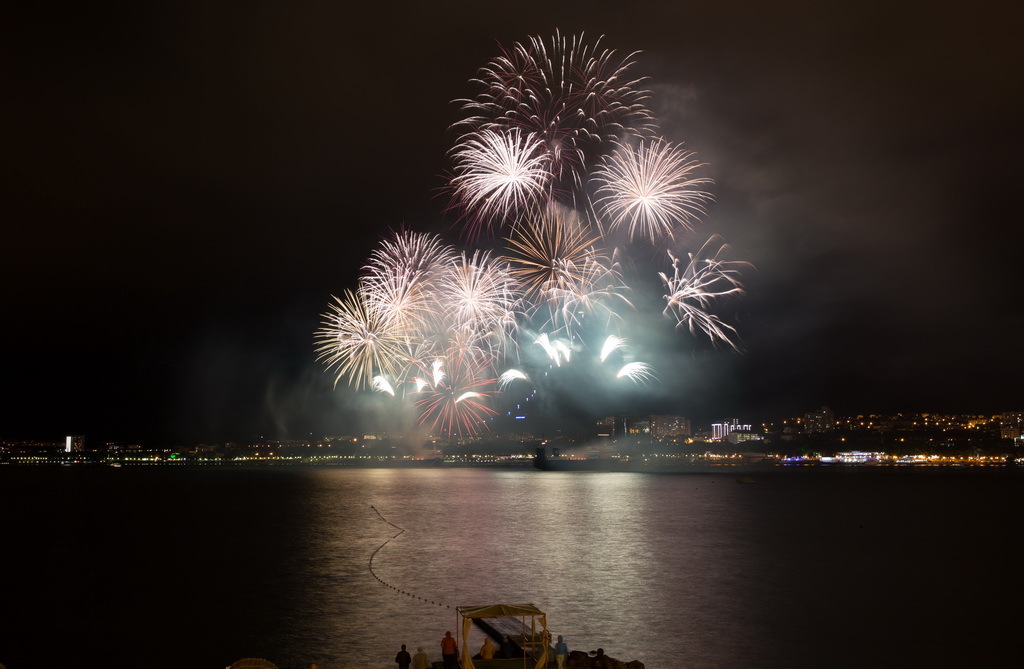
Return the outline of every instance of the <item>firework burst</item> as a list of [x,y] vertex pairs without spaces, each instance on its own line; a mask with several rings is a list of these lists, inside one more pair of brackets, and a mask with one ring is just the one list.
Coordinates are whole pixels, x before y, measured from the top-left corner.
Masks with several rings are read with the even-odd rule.
[[566,180],[576,189],[584,182],[584,171],[593,149],[605,142],[631,134],[646,133],[653,125],[653,116],[644,104],[649,92],[640,88],[644,78],[631,78],[628,73],[635,53],[619,59],[614,51],[600,47],[601,38],[588,45],[583,35],[564,36],[557,32],[548,43],[539,36],[530,37],[526,43],[518,42],[484,67],[473,82],[481,88],[475,98],[459,101],[468,117],[456,125],[468,130],[461,141],[467,141],[480,131],[518,129],[533,135],[541,141],[549,159],[547,167],[556,180]]
[[364,269],[364,274],[360,281],[360,294],[364,296],[369,309],[380,313],[399,330],[410,336],[412,332],[423,328],[427,317],[433,276],[442,268],[452,263],[455,257],[452,249],[441,240],[439,236],[401,230],[382,242],[381,246],[374,252]]
[[648,364],[643,362],[629,362],[622,366],[616,375],[616,378],[624,378],[639,383],[650,381],[655,378],[652,367]]
[[[693,153],[656,136],[654,119],[645,104],[644,78],[630,75],[635,53],[620,57],[597,41],[557,33],[550,39],[535,37],[515,43],[479,71],[474,98],[460,101],[464,119],[453,126],[460,134],[448,156],[453,160],[447,192],[470,241],[494,232],[505,239],[499,256],[487,250],[457,250],[436,236],[400,230],[383,240],[362,269],[356,288],[331,304],[315,337],[316,352],[330,371],[356,389],[369,388],[402,402],[414,400],[422,424],[450,438],[477,435],[495,413],[489,404],[493,395],[524,379],[537,390],[569,391],[565,375],[622,386],[616,379],[642,384],[656,380],[651,364],[632,361],[626,340],[614,333],[626,322],[620,312],[632,308],[622,267],[636,267],[624,253],[635,244],[675,248],[695,226],[711,198]],[[672,272],[659,274],[665,289],[663,314],[675,318],[676,326],[733,346],[736,330],[710,311],[719,299],[742,292],[739,273],[745,264],[724,259],[728,247],[712,237],[697,253],[668,252]]]
[[574,211],[553,203],[538,217],[516,225],[507,241],[506,254],[503,259],[508,262],[510,274],[521,284],[526,310],[531,319],[540,321],[539,326],[566,330],[570,334],[584,316],[602,312],[609,317],[615,314],[614,305],[629,304],[623,295],[625,288],[618,265],[596,245],[601,238],[592,234]]
[[420,424],[428,424],[438,433],[450,437],[473,437],[486,430],[486,420],[497,413],[485,403],[493,393],[487,389],[496,379],[489,377],[489,367],[484,361],[455,353],[433,363],[430,376],[434,379],[434,383],[426,385],[417,394],[422,397],[415,403],[421,412],[419,420]]
[[600,353],[599,358],[600,362],[604,362],[612,352],[624,348],[627,344],[626,340],[616,335],[609,335],[605,340]]
[[350,385],[357,389],[365,385],[371,385],[376,371],[393,375],[403,362],[402,333],[393,327],[393,320],[380,310],[370,307],[363,293],[346,290],[344,298],[335,298],[335,302],[329,305],[330,311],[322,315],[322,327],[315,333],[315,342],[318,359],[324,361],[328,369],[336,369],[335,385],[342,377],[347,377]]
[[484,129],[466,137],[454,150],[455,174],[450,183],[454,199],[464,211],[469,212],[470,236],[475,237],[485,229],[499,227],[502,221],[513,219],[519,213],[536,208],[545,199],[552,174],[548,168],[550,157],[540,140],[532,133],[523,133],[517,127],[498,131]]
[[711,183],[710,179],[695,176],[694,172],[705,164],[694,161],[694,154],[661,139],[655,139],[645,143],[642,139],[636,148],[623,145],[604,159],[592,175],[597,187],[595,206],[612,230],[627,229],[630,241],[637,237],[647,237],[653,243],[681,228],[689,231],[705,211],[704,204],[712,198],[703,188]]
[[524,380],[528,381],[529,379],[525,373],[516,369],[510,369],[501,374],[498,379],[498,386],[499,390],[504,390],[516,380]]
[[373,389],[379,392],[387,394],[393,397],[395,394],[393,387],[386,377],[378,375],[373,378],[372,383]]
[[515,322],[513,317],[518,299],[514,284],[506,264],[494,258],[487,251],[475,251],[472,256],[462,255],[459,259],[447,266],[439,273],[434,296],[436,300],[435,308],[447,325],[449,333],[461,332],[472,340],[485,344],[499,345],[511,339]]
[[[669,252],[674,271],[672,278],[663,273],[659,274],[666,289],[666,304],[663,314],[675,316],[679,327],[685,324],[693,335],[702,330],[713,342],[724,342],[738,350],[738,345],[731,339],[736,332],[735,328],[725,323],[716,315],[708,311],[713,302],[725,296],[743,294],[740,272],[748,263],[723,259],[730,249],[716,237],[711,237],[697,254],[689,253],[689,262],[683,266],[682,260]],[[712,257],[707,253],[714,244],[720,244]]]
[[561,287],[578,283],[583,280],[577,268],[585,265],[602,252],[594,245],[601,238],[590,233],[575,212],[560,206],[552,204],[539,216],[516,225],[507,239],[507,251],[504,258],[509,264],[511,273],[523,288],[523,298],[527,301],[548,301],[553,293]]

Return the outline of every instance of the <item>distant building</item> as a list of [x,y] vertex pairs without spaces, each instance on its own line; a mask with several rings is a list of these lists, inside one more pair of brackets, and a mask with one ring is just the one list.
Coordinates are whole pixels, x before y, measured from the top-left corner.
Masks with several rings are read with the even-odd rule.
[[597,421],[596,424],[597,431],[596,436],[603,439],[615,439],[617,435],[617,420],[613,417],[607,417]]
[[649,417],[625,417],[622,419],[623,427],[622,434],[633,435],[642,435],[646,436],[651,434],[651,422]]
[[1024,412],[1004,412],[1000,415],[999,422],[1000,438],[1005,439],[1020,440],[1024,433]]
[[731,444],[738,444],[743,442],[756,441],[762,441],[765,437],[760,433],[747,430],[734,430],[727,435],[726,440]]
[[729,434],[737,430],[750,431],[752,426],[749,424],[740,424],[738,420],[734,418],[730,422],[716,423],[712,424],[712,438],[716,440],[725,440]]
[[835,416],[832,410],[826,406],[822,406],[819,410],[805,414],[803,424],[805,433],[810,434],[830,432],[834,431],[836,423]]
[[65,452],[69,453],[76,452],[80,452],[84,451],[84,446],[85,440],[84,436],[77,435],[66,436],[65,443]]
[[681,416],[667,415],[651,415],[649,418],[651,435],[658,438],[682,436],[692,436],[691,424],[689,419]]

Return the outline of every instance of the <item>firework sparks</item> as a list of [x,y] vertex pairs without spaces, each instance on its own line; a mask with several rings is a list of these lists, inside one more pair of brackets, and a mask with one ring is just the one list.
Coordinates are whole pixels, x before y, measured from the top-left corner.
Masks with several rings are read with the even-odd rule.
[[583,323],[586,317],[601,317],[606,323],[621,318],[616,307],[622,305],[628,308],[633,306],[623,293],[628,289],[622,282],[618,266],[615,261],[595,256],[578,268],[580,281],[553,291],[552,300],[558,307],[552,310],[552,324],[560,327],[571,336]]
[[511,128],[501,132],[485,129],[465,138],[454,152],[455,174],[450,183],[455,198],[464,210],[471,213],[471,235],[476,236],[483,227],[490,227],[519,213],[536,207],[543,198],[552,175],[548,169],[550,157],[534,134]]
[[523,287],[525,301],[547,301],[555,291],[562,287],[580,283],[584,280],[577,269],[602,254],[595,246],[600,237],[589,232],[576,213],[564,207],[552,205],[534,220],[524,221],[513,228],[513,234],[507,239],[508,249],[505,258],[509,264],[511,273]]
[[560,357],[558,351],[551,343],[547,333],[542,333],[534,342],[543,349],[550,360],[554,362],[556,366],[560,364]]
[[599,358],[600,362],[604,362],[611,353],[626,346],[626,340],[615,335],[609,335],[603,343]]
[[394,389],[386,377],[378,375],[373,378],[372,382],[372,386],[374,390],[393,396],[395,395]]
[[561,366],[563,360],[567,363],[571,361],[572,350],[568,342],[560,339],[552,340],[547,333],[543,333],[536,338],[535,343],[541,347],[549,359],[557,366]]
[[498,379],[498,386],[499,390],[504,390],[516,380],[529,380],[526,374],[519,370],[514,369],[510,369],[501,374]]
[[454,260],[454,252],[438,236],[401,230],[382,242],[381,246],[374,252],[364,269],[364,275],[360,281],[360,288],[370,308],[380,312],[398,328],[407,331],[422,328],[427,311],[432,277],[438,270]]
[[[314,339],[319,359],[357,390],[365,387],[406,400],[414,393],[420,423],[450,437],[477,435],[495,412],[488,405],[491,396],[522,380],[542,385],[549,374],[577,374],[586,365],[631,358],[624,338],[594,332],[623,319],[621,308],[632,309],[622,268],[634,266],[624,254],[633,244],[681,244],[680,231],[691,232],[711,199],[693,153],[656,136],[653,117],[645,105],[644,79],[630,75],[635,53],[620,57],[597,41],[556,33],[550,40],[533,37],[504,51],[479,72],[476,97],[462,101],[463,120],[455,124],[461,134],[449,154],[453,164],[447,191],[470,240],[500,229],[506,246],[498,257],[485,250],[457,250],[437,236],[401,230],[384,239],[363,268],[356,288],[331,304]],[[732,346],[736,330],[710,311],[716,300],[741,292],[740,263],[724,259],[727,246],[711,239],[696,254],[668,253],[673,271],[659,274],[665,289],[663,314],[675,317],[676,326]],[[645,362],[628,362],[614,376],[640,384],[655,380],[654,368]],[[509,364],[525,366],[526,371],[495,372]],[[600,372],[607,379],[611,364]]]
[[495,380],[487,375],[488,366],[480,360],[456,354],[441,362],[440,366],[448,371],[440,378],[435,368],[435,377],[440,381],[418,393],[424,397],[415,403],[421,409],[420,424],[431,424],[433,429],[450,437],[459,436],[474,436],[486,429],[485,419],[497,413],[484,403],[492,394],[484,389]]
[[719,298],[744,293],[740,278],[740,270],[748,263],[721,259],[729,250],[728,245],[722,243],[712,257],[704,257],[709,246],[718,243],[718,237],[711,237],[697,254],[689,253],[689,262],[683,268],[681,259],[669,252],[674,271],[672,278],[660,273],[666,292],[665,298],[667,303],[663,313],[667,315],[674,315],[677,320],[677,326],[687,325],[691,333],[702,331],[714,342],[721,341],[738,350],[738,346],[730,337],[736,333],[735,328],[725,323],[717,315],[707,312],[712,303]]
[[592,177],[598,185],[595,205],[611,228],[627,230],[631,241],[637,237],[648,237],[652,243],[680,228],[691,230],[701,215],[705,214],[704,203],[711,199],[711,194],[701,189],[711,183],[710,179],[694,176],[694,172],[704,165],[693,159],[694,154],[661,139],[655,139],[646,143],[642,139],[636,148],[622,145],[611,156],[606,156]]
[[528,315],[542,327],[562,328],[569,337],[583,315],[602,313],[610,318],[615,316],[614,306],[629,303],[622,294],[625,289],[617,263],[607,256],[596,244],[600,238],[591,234],[575,212],[559,205],[553,204],[533,221],[515,226],[504,258],[508,262],[510,274],[521,284]]
[[642,362],[631,362],[624,365],[616,374],[616,378],[625,378],[640,383],[655,379],[653,369],[649,364]]
[[469,116],[458,125],[476,130],[515,128],[535,135],[543,143],[549,157],[549,169],[558,180],[568,176],[575,187],[581,185],[589,148],[630,133],[642,133],[653,125],[653,116],[643,103],[650,93],[641,89],[644,78],[632,78],[628,75],[635,53],[618,60],[615,51],[600,48],[601,37],[591,45],[586,42],[583,35],[564,36],[556,32],[549,44],[539,36],[530,37],[526,44],[517,42],[481,70],[479,78],[472,80],[482,89],[475,99],[459,101]]
[[329,305],[330,312],[322,315],[322,326],[314,336],[318,358],[326,363],[328,369],[336,368],[335,385],[343,377],[348,377],[349,384],[358,390],[362,386],[371,384],[375,370],[393,375],[403,359],[401,335],[395,331],[389,318],[379,310],[371,308],[360,293],[346,290],[344,298],[335,298],[336,302]]
[[484,343],[487,338],[500,342],[509,339],[509,314],[513,313],[517,300],[512,279],[505,264],[491,257],[488,252],[476,251],[471,257],[463,254],[459,260],[446,267],[439,276],[436,293],[437,307],[443,314],[451,331],[460,331]]

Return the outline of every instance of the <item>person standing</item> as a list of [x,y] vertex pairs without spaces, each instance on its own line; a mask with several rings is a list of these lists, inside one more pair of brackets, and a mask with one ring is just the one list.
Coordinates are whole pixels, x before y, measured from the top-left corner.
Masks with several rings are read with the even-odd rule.
[[555,647],[555,656],[557,669],[565,669],[565,665],[569,651],[566,643],[562,635],[558,635]]
[[598,648],[596,655],[590,659],[590,669],[607,669],[608,665],[604,653],[603,648]]
[[413,661],[413,669],[430,669],[430,663],[427,655],[424,651],[423,647],[419,646],[417,649],[417,654],[413,656],[412,663]]
[[410,669],[412,658],[406,649],[406,645],[402,643],[401,650],[396,654],[395,661],[397,664],[399,669]]
[[442,656],[444,661],[444,669],[456,669],[456,663],[458,648],[456,641],[449,630],[441,641]]

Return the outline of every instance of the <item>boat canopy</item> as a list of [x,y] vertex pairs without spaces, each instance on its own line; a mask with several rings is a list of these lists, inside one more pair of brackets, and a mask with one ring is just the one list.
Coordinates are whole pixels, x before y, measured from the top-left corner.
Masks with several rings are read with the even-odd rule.
[[475,669],[472,657],[473,653],[468,646],[469,633],[474,620],[490,618],[510,618],[519,619],[521,635],[515,635],[524,652],[523,656],[524,668],[528,661],[535,661],[535,669],[547,668],[550,637],[546,624],[546,614],[531,603],[495,604],[483,606],[462,606],[456,607],[458,615],[462,618],[462,642],[461,649],[462,660],[461,665],[463,669]]
[[532,604],[495,604],[484,606],[462,606],[456,608],[461,617],[470,619],[481,618],[510,617],[533,616],[545,616],[545,614]]

